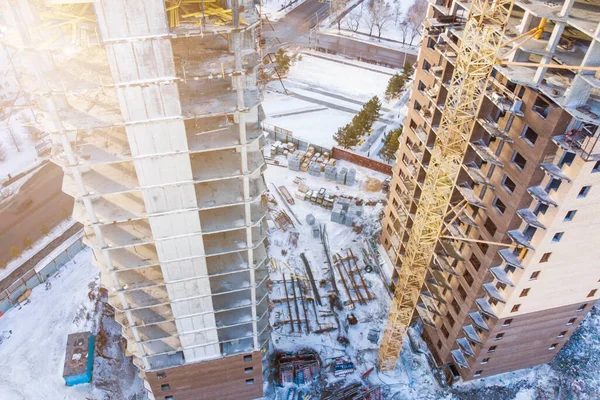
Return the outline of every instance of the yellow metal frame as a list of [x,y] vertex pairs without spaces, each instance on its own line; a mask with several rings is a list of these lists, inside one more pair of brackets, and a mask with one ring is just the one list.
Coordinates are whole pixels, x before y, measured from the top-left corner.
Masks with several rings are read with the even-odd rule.
[[450,206],[450,201],[475,122],[484,97],[486,85],[495,64],[505,30],[513,5],[513,0],[498,0],[491,2],[484,0],[473,0],[471,5],[455,67],[432,154],[403,261],[378,355],[378,370],[383,371],[391,371],[395,369],[402,347],[405,335],[412,319],[440,234],[445,226],[444,220]]
[[[174,28],[178,27],[182,24],[201,26],[203,18],[212,17],[211,25],[223,26],[231,22],[233,18],[231,9],[225,9],[220,6],[216,0],[165,0],[165,6],[168,17],[170,27]],[[240,18],[240,22],[243,26],[248,24]]]

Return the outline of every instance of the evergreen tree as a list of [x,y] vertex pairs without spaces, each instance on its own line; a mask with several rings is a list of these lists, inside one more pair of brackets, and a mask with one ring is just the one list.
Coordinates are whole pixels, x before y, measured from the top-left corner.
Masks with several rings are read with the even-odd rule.
[[374,123],[381,115],[381,103],[378,97],[375,96],[362,106],[363,107],[359,113],[353,117],[351,123],[339,129],[334,135],[334,139],[341,147],[346,148],[352,147],[358,144],[363,136],[371,130]]
[[337,144],[343,148],[347,149],[356,145],[359,143],[361,135],[359,130],[351,123],[337,130],[333,137]]
[[407,82],[410,78],[413,72],[413,64],[412,64],[408,61],[406,61],[403,66],[403,69],[402,74],[404,77]]
[[378,96],[374,96],[371,100],[368,101],[363,109],[367,112],[368,127],[367,131],[371,129],[372,125],[381,117],[381,102]]
[[277,52],[275,56],[275,62],[278,66],[277,69],[280,74],[283,75],[287,74],[290,68],[290,64],[291,60],[290,58],[281,47]]
[[399,98],[401,93],[404,89],[405,83],[406,83],[405,76],[397,73],[389,80],[385,95],[385,99],[388,101],[395,98]]
[[387,134],[384,144],[382,148],[379,153],[380,157],[384,160],[389,163],[395,159],[395,154],[399,147],[399,142],[402,131],[402,127],[396,128],[398,129],[393,130]]

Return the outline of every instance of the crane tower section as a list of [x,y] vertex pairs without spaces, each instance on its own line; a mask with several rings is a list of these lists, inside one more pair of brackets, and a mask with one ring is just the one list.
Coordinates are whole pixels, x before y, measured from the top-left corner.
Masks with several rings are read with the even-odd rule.
[[378,356],[378,368],[382,371],[394,370],[401,351],[404,338],[416,308],[429,265],[432,259],[438,239],[445,226],[444,219],[448,212],[452,195],[464,155],[466,151],[479,109],[483,101],[486,84],[494,66],[514,0],[499,0],[495,1],[473,0],[470,9],[449,89],[442,116],[415,217],[396,287]]

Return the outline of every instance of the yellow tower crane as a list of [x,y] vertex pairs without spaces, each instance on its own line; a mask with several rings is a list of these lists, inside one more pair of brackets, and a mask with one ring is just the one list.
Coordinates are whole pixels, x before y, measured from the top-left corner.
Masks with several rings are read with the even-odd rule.
[[402,347],[403,341],[416,307],[437,242],[445,226],[444,220],[451,208],[450,201],[478,113],[483,100],[487,83],[496,61],[514,0],[472,0],[462,39],[437,135],[431,154],[431,158],[407,246],[378,355],[378,370],[383,371],[390,371],[395,369]]

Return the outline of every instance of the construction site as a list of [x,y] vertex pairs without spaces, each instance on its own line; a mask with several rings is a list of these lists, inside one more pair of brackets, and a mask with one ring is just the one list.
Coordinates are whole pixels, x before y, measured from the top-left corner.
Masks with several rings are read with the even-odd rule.
[[[600,356],[599,267],[600,175],[600,1],[476,0],[427,0],[418,53],[395,63],[358,60],[349,51],[324,50],[316,35],[325,18],[332,28],[364,1],[337,4],[312,0],[269,7],[282,19],[272,22],[261,14],[261,2],[237,0],[0,0],[0,37],[12,85],[3,113],[7,124],[24,108],[33,116],[22,128],[44,133],[49,159],[63,170],[62,191],[74,200],[69,233],[83,229],[37,260],[34,268],[12,284],[0,285],[0,362],[10,378],[0,378],[0,398],[171,400],[221,399],[352,400],[415,399],[547,399],[594,398],[600,388]],[[385,85],[402,68],[411,70],[401,95],[380,102],[372,128],[353,147],[339,143],[332,124],[356,122],[367,99],[384,97]],[[42,361],[23,349],[30,340],[42,342],[53,355]],[[317,40],[316,46],[288,42],[292,24]],[[400,131],[394,159],[380,157],[392,130]],[[81,246],[58,265],[56,252],[80,240]],[[28,373],[40,375],[40,389],[20,389]],[[38,325],[49,333],[24,334]],[[64,312],[46,311],[64,301]],[[52,274],[44,272],[50,259],[55,267]],[[332,65],[331,72],[309,70]]]

